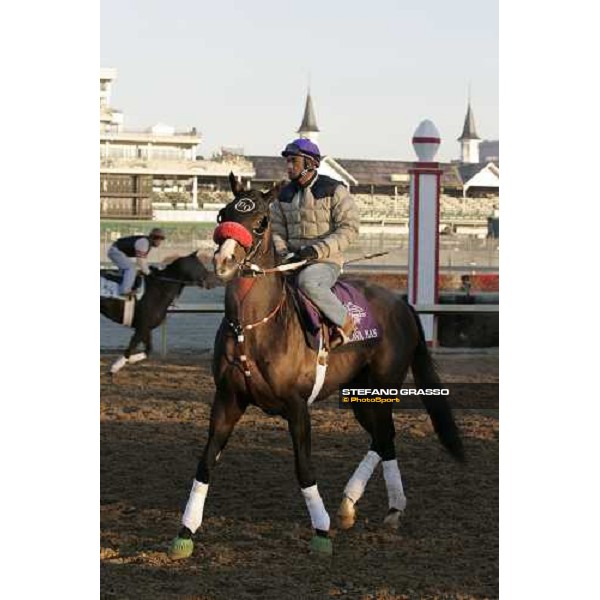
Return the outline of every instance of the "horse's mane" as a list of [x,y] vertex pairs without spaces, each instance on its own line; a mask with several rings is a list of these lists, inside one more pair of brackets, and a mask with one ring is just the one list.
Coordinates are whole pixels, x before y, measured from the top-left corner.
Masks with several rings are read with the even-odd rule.
[[160,262],[164,265],[165,268],[171,265],[172,263],[181,258],[183,258],[189,255],[183,255],[180,253],[176,253],[163,258],[164,259]]
[[164,258],[161,262],[162,267],[153,267],[153,272],[157,275],[176,276],[183,261],[195,256],[197,252],[193,252],[185,255],[179,254],[174,254]]

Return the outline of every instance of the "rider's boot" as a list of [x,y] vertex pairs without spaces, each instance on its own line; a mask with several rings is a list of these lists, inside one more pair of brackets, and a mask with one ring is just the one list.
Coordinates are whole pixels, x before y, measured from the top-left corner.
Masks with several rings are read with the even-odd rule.
[[344,321],[343,325],[336,327],[335,333],[331,341],[331,350],[350,342],[353,335],[356,329],[354,321],[350,314],[347,314]]

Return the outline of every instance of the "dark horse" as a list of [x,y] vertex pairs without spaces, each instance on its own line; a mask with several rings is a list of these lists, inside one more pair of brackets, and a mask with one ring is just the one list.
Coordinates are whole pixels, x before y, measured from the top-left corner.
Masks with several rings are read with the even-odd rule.
[[[192,535],[201,525],[205,499],[216,463],[234,427],[251,403],[271,415],[278,414],[287,420],[294,450],[296,475],[315,530],[310,546],[312,551],[331,553],[332,547],[328,534],[330,519],[317,489],[315,472],[311,458],[311,421],[307,401],[314,384],[317,353],[307,346],[300,321],[291,296],[291,289],[281,273],[272,271],[276,264],[269,220],[269,202],[276,199],[277,187],[264,193],[253,190],[243,190],[231,173],[230,181],[235,197],[220,213],[214,240],[220,245],[213,259],[216,274],[226,282],[225,315],[215,340],[213,371],[216,391],[211,411],[208,440],[200,459],[180,530],[169,549],[169,556],[174,559],[189,557],[193,550]],[[442,387],[428,350],[418,316],[401,298],[385,288],[358,281],[353,283],[364,293],[380,327],[381,335],[374,343],[360,342],[343,346],[330,354],[324,385],[315,400],[321,400],[338,392],[338,386],[358,388],[400,387],[411,367],[416,386],[426,388]],[[383,523],[395,529],[406,503],[395,452],[392,410],[389,404],[351,404],[355,417],[371,438],[370,449],[346,485],[338,515],[342,528],[354,525],[356,504],[377,464],[382,461],[389,506]],[[462,442],[446,398],[440,395],[421,396],[441,444],[457,459],[463,459]],[[253,263],[269,273],[251,278]]]
[[[215,286],[217,282],[215,275],[209,272],[201,262],[195,251],[187,256],[178,258],[161,270],[151,266],[151,274],[146,277],[146,290],[140,301],[136,303],[132,326],[135,331],[124,354],[111,367],[111,374],[118,372],[125,364],[138,362],[145,359],[152,352],[152,338],[151,331],[164,321],[169,305],[181,294],[185,285],[197,285],[201,287],[211,288]],[[100,312],[113,321],[121,324],[123,320],[124,301],[117,298],[110,298],[100,297]],[[144,342],[145,352],[132,354],[138,345]]]

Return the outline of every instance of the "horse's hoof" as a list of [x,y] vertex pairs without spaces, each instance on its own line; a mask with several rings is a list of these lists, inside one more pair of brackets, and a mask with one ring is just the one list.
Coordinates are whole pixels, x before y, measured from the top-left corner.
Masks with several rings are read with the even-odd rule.
[[168,557],[172,560],[177,560],[189,558],[192,554],[194,545],[192,540],[184,538],[176,537],[172,541],[167,553]]
[[323,537],[315,534],[311,540],[310,545],[310,552],[313,554],[329,555],[330,557],[332,554],[332,543],[330,538]]
[[340,529],[344,530],[349,529],[354,526],[356,519],[356,510],[354,504],[348,497],[344,496],[339,509],[337,513],[337,522]]
[[404,515],[404,511],[396,509],[389,509],[388,513],[384,519],[383,523],[387,527],[394,530],[398,529],[400,524],[400,520]]
[[354,516],[350,517],[346,517],[339,515],[337,517],[337,523],[340,530],[346,530],[350,529],[355,525],[356,521],[356,517]]

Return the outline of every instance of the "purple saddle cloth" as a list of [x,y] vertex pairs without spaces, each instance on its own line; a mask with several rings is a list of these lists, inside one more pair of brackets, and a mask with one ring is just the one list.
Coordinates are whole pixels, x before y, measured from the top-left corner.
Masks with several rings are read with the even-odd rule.
[[[338,281],[331,290],[346,308],[353,319],[356,329],[350,342],[362,342],[368,340],[377,340],[380,336],[379,326],[372,313],[364,294],[354,286],[346,282]],[[304,326],[305,335],[308,345],[315,350],[319,349],[321,334],[321,326],[324,322],[329,325],[331,335],[335,329],[334,325],[325,318],[319,310],[304,293],[300,291],[294,282],[293,287],[297,308]]]

